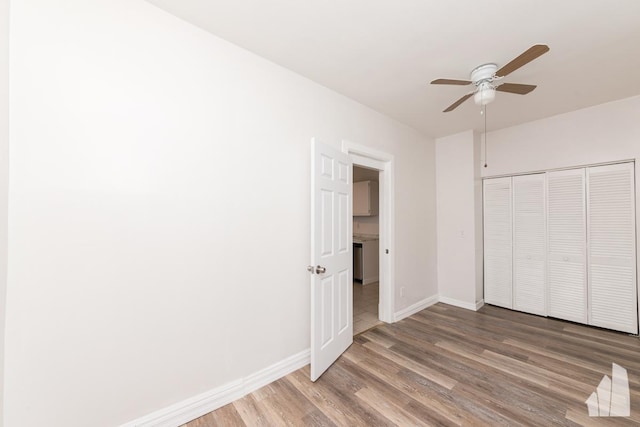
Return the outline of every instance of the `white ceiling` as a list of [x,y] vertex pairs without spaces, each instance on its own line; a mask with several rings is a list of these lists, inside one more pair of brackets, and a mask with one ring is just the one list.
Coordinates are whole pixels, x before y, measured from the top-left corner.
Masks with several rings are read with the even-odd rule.
[[493,61],[502,66],[534,44],[548,44],[551,51],[509,75],[504,81],[515,83],[537,84],[538,88],[526,96],[499,92],[495,101],[487,107],[489,130],[502,128],[613,100],[640,94],[640,0],[439,0],[147,0],[167,11],[227,40],[435,137],[447,135],[472,128],[482,130],[483,122],[479,107],[470,100],[450,113],[441,112],[468,91],[470,87],[429,85],[430,81],[437,78],[467,79],[474,66]]

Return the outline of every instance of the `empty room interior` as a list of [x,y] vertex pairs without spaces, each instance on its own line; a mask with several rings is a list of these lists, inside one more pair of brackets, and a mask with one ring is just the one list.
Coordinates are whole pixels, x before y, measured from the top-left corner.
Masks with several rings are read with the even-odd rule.
[[640,236],[640,4],[637,0],[403,1],[177,0],[3,0],[0,9],[0,427],[126,427],[293,426],[640,425],[640,363],[638,271]]

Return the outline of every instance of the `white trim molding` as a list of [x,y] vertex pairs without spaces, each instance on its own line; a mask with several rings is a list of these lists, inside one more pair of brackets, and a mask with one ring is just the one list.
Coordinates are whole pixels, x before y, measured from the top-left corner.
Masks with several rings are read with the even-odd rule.
[[125,423],[120,427],[177,427],[230,403],[288,374],[309,364],[310,360],[310,350],[308,349],[291,356],[257,372],[206,392],[192,397],[132,421]]
[[394,309],[395,305],[395,227],[394,164],[394,156],[378,150],[342,139],[342,151],[350,156],[354,165],[368,167],[379,171],[379,186],[380,206],[379,213],[380,241],[379,250],[380,268],[379,272],[380,278],[379,319],[390,324],[395,321]]
[[433,296],[426,298],[415,303],[395,313],[394,314],[394,322],[399,321],[414,314],[439,302],[439,295],[433,295]]
[[452,298],[440,296],[438,301],[446,304],[473,311],[478,311],[484,304],[484,300],[481,300],[475,303],[470,303],[465,301],[457,300]]

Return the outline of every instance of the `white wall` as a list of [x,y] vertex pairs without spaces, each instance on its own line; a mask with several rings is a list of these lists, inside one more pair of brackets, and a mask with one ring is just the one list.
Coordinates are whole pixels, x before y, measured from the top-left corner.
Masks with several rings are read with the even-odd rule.
[[480,175],[478,164],[480,150],[479,138],[471,130],[436,140],[437,236],[437,245],[438,283],[440,298],[443,302],[450,303],[469,308],[475,308],[477,302],[482,299],[482,273],[481,196]]
[[483,158],[481,152],[483,145],[482,137],[478,133],[474,132],[473,136],[474,158],[474,191],[474,233],[475,255],[475,295],[476,309],[482,305],[484,300],[484,257],[483,204],[483,184],[481,175],[484,164],[481,167],[481,162]]
[[488,140],[488,168],[482,168],[482,176],[490,176],[528,172],[640,158],[640,96],[616,101],[489,133]]
[[11,114],[9,214],[9,268],[7,297],[5,422],[7,426],[85,426],[111,426],[131,420],[252,373],[309,347],[309,278],[305,268],[309,260],[309,149],[312,136],[339,147],[342,138],[389,153],[395,157],[396,288],[405,287],[404,299],[396,292],[397,311],[436,293],[434,144],[413,130],[344,97],[180,21],[141,0],[22,0],[11,5]]
[[[9,0],[1,0],[0,5],[0,414],[4,414],[4,390],[3,386],[4,382],[5,324],[7,269],[7,247],[8,243],[7,230],[8,201],[9,153],[9,25]],[[3,427],[3,417],[0,415],[0,427]]]

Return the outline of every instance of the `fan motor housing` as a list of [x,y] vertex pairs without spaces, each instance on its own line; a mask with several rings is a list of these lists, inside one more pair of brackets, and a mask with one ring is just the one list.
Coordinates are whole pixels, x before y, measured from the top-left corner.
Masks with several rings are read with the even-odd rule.
[[471,75],[470,73],[470,78],[476,86],[485,81],[490,81],[494,76],[498,68],[496,63],[488,63],[479,66],[472,70]]

